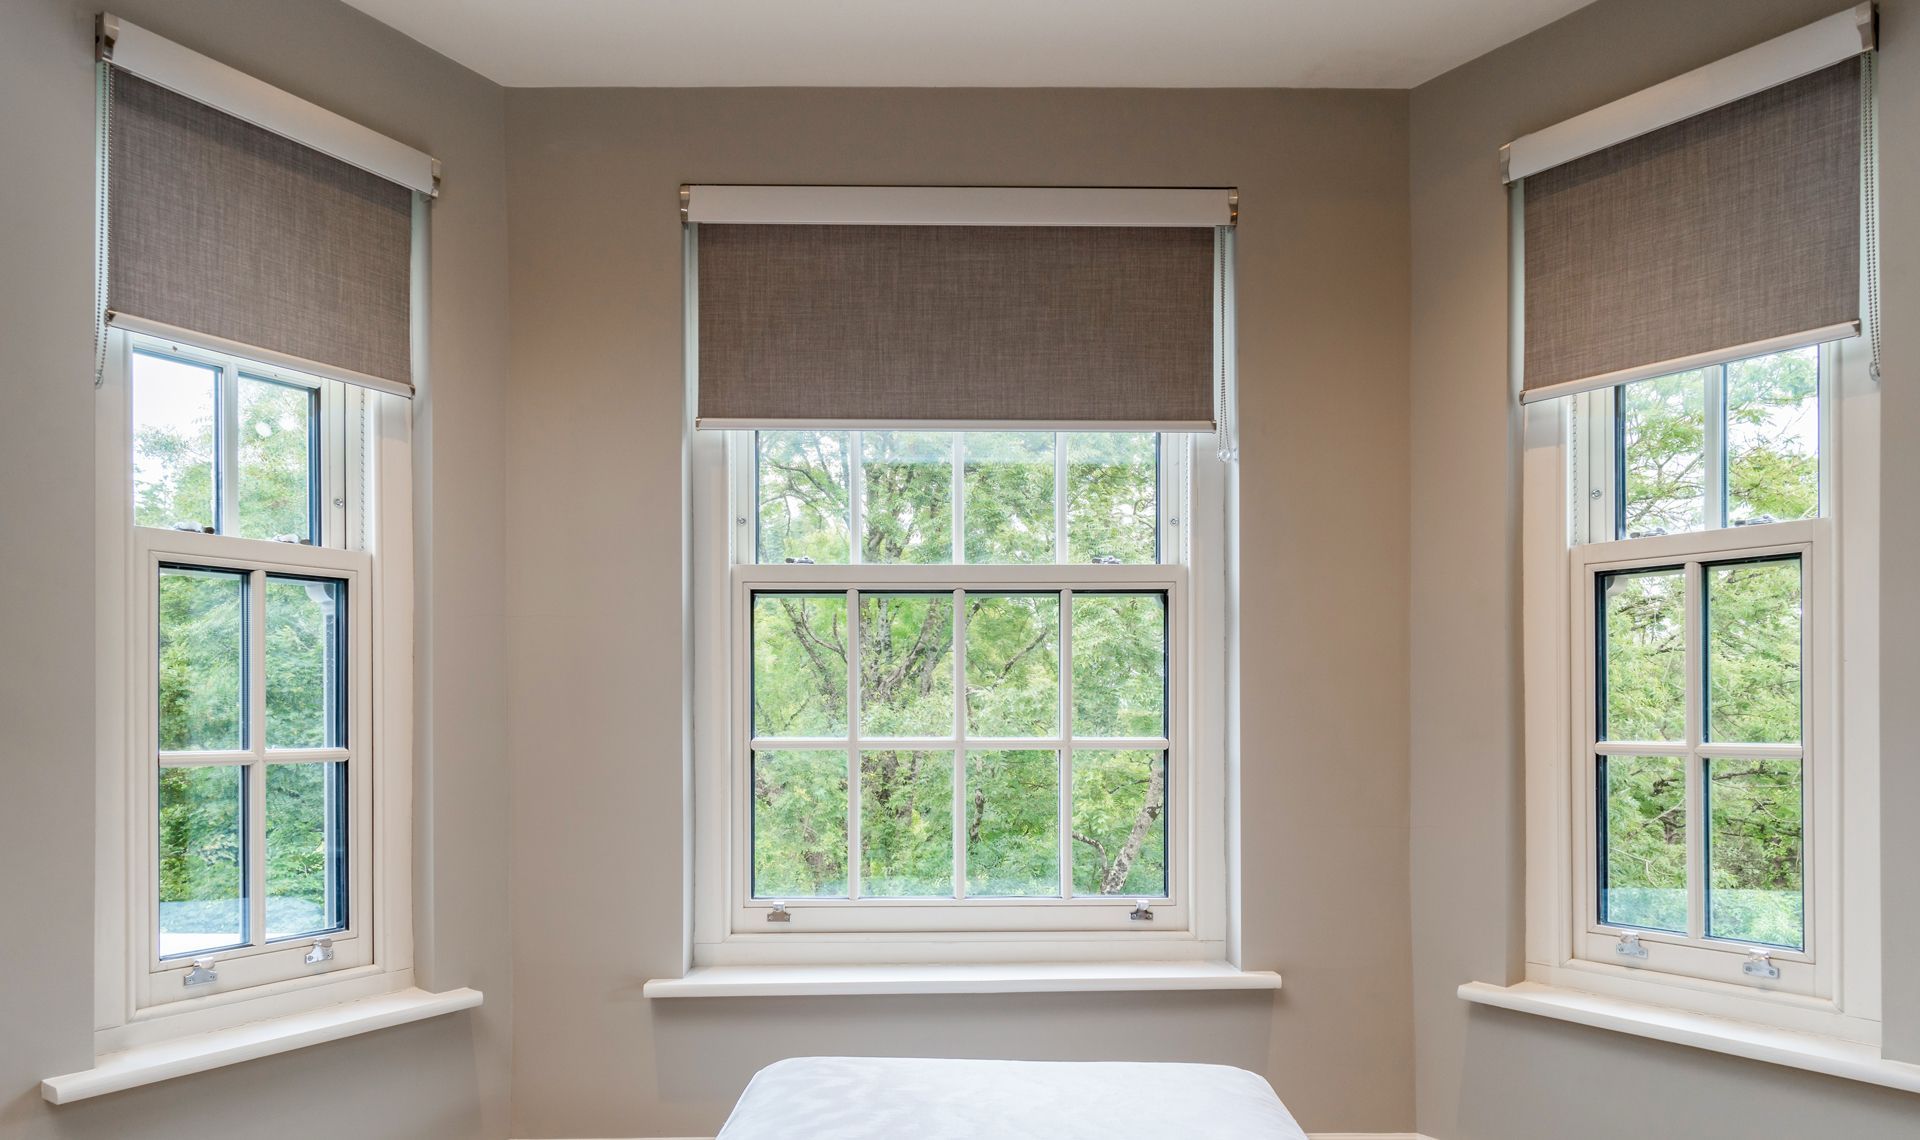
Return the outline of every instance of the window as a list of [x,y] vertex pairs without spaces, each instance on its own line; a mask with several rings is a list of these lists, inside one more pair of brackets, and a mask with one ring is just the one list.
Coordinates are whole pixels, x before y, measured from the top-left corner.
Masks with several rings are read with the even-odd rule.
[[969,931],[1022,939],[1064,933],[1186,938],[1201,952],[1219,887],[1218,824],[1204,831],[1195,796],[1219,805],[1218,738],[1192,724],[1193,631],[1201,610],[1218,619],[1202,573],[1219,573],[1203,547],[1218,534],[1192,524],[1216,474],[1184,437],[1140,432],[789,430],[728,433],[733,527],[725,607],[731,669],[700,674],[733,696],[702,707],[725,709],[726,737],[703,754],[708,778],[732,810],[702,815],[703,859],[727,893],[705,892],[696,952],[763,939]]
[[1838,653],[1840,642],[1872,624],[1873,391],[1856,377],[1850,386],[1837,346],[1773,354],[1532,406],[1532,424],[1564,430],[1559,472],[1528,459],[1528,691],[1558,675],[1569,697],[1564,705],[1529,696],[1530,781],[1559,791],[1535,802],[1530,857],[1551,872],[1534,877],[1529,959],[1547,980],[1590,989],[1667,984],[1666,999],[1767,1021],[1810,1017],[1777,1004],[1776,994],[1823,999],[1837,1021],[1814,1027],[1858,1038],[1872,946],[1850,901],[1872,897],[1871,754],[1843,752],[1850,685],[1871,693],[1871,664]]
[[153,1031],[152,1014],[197,1010],[404,963],[388,925],[404,902],[405,859],[394,865],[394,824],[381,834],[376,809],[407,775],[389,702],[409,654],[395,599],[406,561],[382,557],[383,543],[405,541],[404,469],[382,441],[404,443],[404,410],[390,397],[224,354],[116,331],[102,399],[101,560],[103,619],[121,651],[103,657],[103,781],[126,806],[103,831],[102,940],[125,949],[127,974],[102,988],[102,1020],[123,1044]]

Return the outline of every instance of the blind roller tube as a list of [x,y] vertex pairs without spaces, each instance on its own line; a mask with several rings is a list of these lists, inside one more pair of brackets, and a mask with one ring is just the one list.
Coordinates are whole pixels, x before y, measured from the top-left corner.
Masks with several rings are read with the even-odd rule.
[[1517,138],[1502,149],[1503,168],[1507,182],[1516,181],[1753,95],[1846,60],[1876,47],[1876,21],[1872,3],[1863,3],[1799,29],[1536,132]]
[[693,223],[816,225],[1209,227],[1233,225],[1238,211],[1236,189],[1157,188],[918,187],[695,185],[683,188],[683,220]]
[[98,18],[101,56],[121,70],[404,187],[432,196],[438,193],[438,162],[433,157],[231,67],[109,14]]

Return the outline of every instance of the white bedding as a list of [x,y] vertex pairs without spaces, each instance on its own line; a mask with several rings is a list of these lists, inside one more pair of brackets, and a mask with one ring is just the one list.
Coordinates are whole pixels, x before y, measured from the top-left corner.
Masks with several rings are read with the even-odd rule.
[[779,1061],[757,1072],[742,1095],[717,1140],[1241,1140],[1307,1140],[1264,1078],[1236,1067],[1200,1064],[1115,1062],[1048,1062],[890,1058],[808,1057]]

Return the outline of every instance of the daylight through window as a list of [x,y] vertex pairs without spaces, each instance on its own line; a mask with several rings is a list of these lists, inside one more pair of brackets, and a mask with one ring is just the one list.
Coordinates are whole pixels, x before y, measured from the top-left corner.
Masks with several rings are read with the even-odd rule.
[[948,904],[1170,898],[1178,884],[1177,815],[1185,749],[1178,730],[1186,569],[1163,558],[1181,548],[1178,518],[1164,506],[1184,493],[1185,447],[1151,433],[772,431],[736,437],[747,459],[739,474],[752,508],[736,584],[744,686],[738,756],[750,801],[743,806],[743,900],[749,905]]

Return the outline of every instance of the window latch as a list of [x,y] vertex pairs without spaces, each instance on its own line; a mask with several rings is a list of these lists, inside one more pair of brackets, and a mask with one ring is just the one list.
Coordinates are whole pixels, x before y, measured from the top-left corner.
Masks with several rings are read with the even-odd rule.
[[1634,932],[1624,932],[1619,937],[1615,950],[1617,955],[1634,958],[1645,959],[1649,957],[1649,952],[1647,948],[1641,941],[1639,934]]
[[1120,565],[1121,559],[1117,556],[1107,554],[1095,555],[1091,560],[1093,564],[1100,565]]
[[1155,916],[1149,905],[1148,900],[1136,900],[1135,906],[1130,912],[1128,918],[1133,921],[1153,921]]
[[310,949],[303,959],[307,965],[318,965],[333,960],[334,956],[333,942],[329,937],[314,938]]
[[194,959],[191,967],[183,977],[182,984],[188,987],[210,984],[218,981],[218,974],[215,968],[215,959],[208,957]]
[[791,556],[784,559],[787,564],[800,565],[814,565],[814,560],[808,556]]
[[772,908],[765,919],[769,922],[790,923],[792,919],[791,913],[787,910],[785,901],[776,901],[771,904]]
[[1755,949],[1749,951],[1747,958],[1742,967],[1743,975],[1770,980],[1778,980],[1781,975],[1780,969],[1771,962],[1770,955],[1767,951]]

